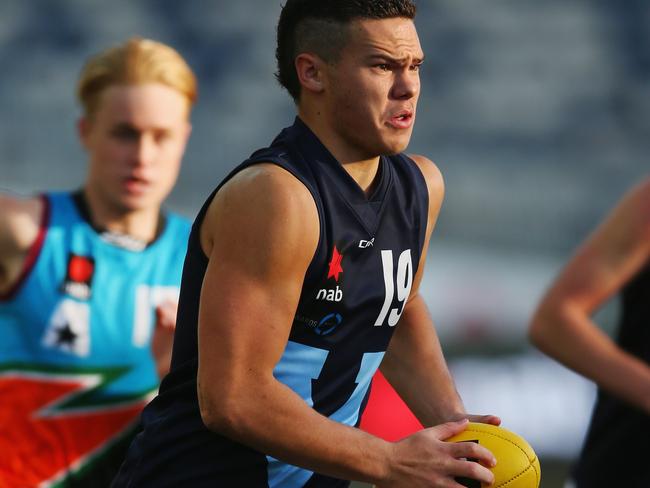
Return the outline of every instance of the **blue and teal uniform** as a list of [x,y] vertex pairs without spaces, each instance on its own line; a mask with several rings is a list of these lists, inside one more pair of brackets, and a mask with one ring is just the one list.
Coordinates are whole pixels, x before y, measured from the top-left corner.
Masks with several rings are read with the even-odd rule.
[[[156,366],[151,354],[150,343],[155,322],[155,307],[167,300],[177,301],[190,224],[181,216],[165,214],[164,225],[155,241],[137,251],[108,242],[85,218],[76,199],[69,193],[45,194],[42,228],[20,282],[0,303],[0,418],[0,439],[12,446],[11,450],[0,449],[0,479],[9,483],[1,486],[81,486],[80,478],[92,480],[88,486],[101,484],[101,475],[90,476],[94,468],[101,469],[103,459],[133,426],[144,404],[154,395],[158,385]],[[30,432],[14,432],[21,421]],[[24,484],[13,484],[9,481],[23,477]],[[92,427],[85,430],[84,415]],[[38,452],[50,459],[38,459]]]

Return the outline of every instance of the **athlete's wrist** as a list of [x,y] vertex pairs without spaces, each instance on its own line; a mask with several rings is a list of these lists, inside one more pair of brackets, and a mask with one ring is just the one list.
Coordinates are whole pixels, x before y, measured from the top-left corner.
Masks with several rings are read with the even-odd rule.
[[398,453],[398,447],[396,442],[390,442],[381,440],[381,446],[379,450],[382,460],[378,465],[378,469],[375,476],[369,481],[376,486],[390,486],[392,481],[393,480],[397,465]]
[[427,412],[424,418],[417,417],[425,428],[432,427],[448,422],[453,422],[468,418],[468,414],[461,402],[452,402],[440,405],[431,405],[431,409]]

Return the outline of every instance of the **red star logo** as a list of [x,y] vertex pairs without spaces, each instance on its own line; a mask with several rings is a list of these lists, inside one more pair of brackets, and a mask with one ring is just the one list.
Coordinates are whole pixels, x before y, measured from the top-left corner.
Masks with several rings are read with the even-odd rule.
[[78,283],[89,283],[92,277],[94,270],[94,261],[90,258],[71,254],[69,258],[68,267],[68,276],[71,281]]
[[333,251],[332,258],[329,264],[329,269],[327,278],[334,277],[338,283],[339,278],[339,274],[343,272],[343,267],[342,269],[341,262],[343,257],[335,246]]

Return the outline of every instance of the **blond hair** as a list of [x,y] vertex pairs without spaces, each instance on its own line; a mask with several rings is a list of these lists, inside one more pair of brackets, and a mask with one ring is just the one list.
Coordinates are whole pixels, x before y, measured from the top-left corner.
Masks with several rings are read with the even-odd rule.
[[77,95],[86,116],[92,116],[97,109],[100,97],[104,90],[112,85],[123,84],[129,85],[133,84],[160,83],[178,91],[186,97],[191,108],[197,97],[197,82],[194,73],[180,54],[171,47],[156,41],[136,37],[128,39],[126,42],[103,51],[90,58],[82,69],[77,86]]

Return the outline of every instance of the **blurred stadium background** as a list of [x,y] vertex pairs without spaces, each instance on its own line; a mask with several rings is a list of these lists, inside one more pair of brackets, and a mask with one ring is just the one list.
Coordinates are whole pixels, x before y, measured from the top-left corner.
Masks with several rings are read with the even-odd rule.
[[[545,0],[420,0],[417,24],[427,59],[422,71],[423,88],[411,151],[428,155],[438,164],[446,178],[447,196],[431,248],[423,290],[438,328],[460,391],[470,412],[501,414],[505,426],[527,437],[542,458],[543,488],[561,488],[567,468],[577,454],[590,413],[594,391],[588,383],[532,351],[526,342],[525,329],[533,307],[551,278],[576,245],[634,181],[649,173],[650,135],[650,4],[644,0]],[[0,188],[22,193],[79,186],[85,172],[85,158],[77,143],[74,126],[79,112],[74,96],[75,79],[87,55],[134,34],[168,42],[184,54],[200,78],[200,99],[193,116],[194,130],[178,185],[168,205],[190,217],[225,173],[293,120],[294,107],[274,81],[274,29],[282,0],[188,0],[181,2],[174,0],[1,0],[0,5]],[[607,331],[615,327],[616,301],[598,316]]]

